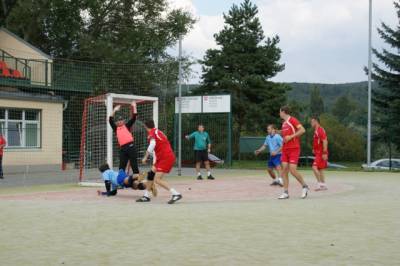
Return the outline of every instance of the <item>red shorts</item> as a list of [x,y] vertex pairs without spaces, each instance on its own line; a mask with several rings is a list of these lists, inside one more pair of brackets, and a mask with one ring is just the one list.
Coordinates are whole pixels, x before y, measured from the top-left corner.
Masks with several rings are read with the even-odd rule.
[[175,156],[165,156],[167,157],[157,158],[155,163],[154,165],[156,169],[156,172],[169,173],[173,167],[175,163]]
[[297,165],[299,160],[301,150],[299,148],[295,148],[293,149],[288,149],[282,150],[282,154],[281,161],[282,163],[295,164]]
[[322,158],[322,154],[315,154],[315,159],[313,163],[313,167],[317,167],[319,170],[326,169],[328,166],[328,162]]

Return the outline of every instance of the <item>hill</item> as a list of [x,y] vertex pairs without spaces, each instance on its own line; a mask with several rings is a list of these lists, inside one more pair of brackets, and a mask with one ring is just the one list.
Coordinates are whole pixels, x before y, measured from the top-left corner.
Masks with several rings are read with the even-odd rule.
[[[320,89],[320,93],[324,100],[325,107],[330,111],[332,107],[337,98],[341,96],[348,96],[352,100],[357,103],[361,106],[367,106],[368,92],[368,82],[353,82],[355,83],[332,84],[308,83],[285,83],[292,88],[288,93],[288,101],[296,101],[305,104],[309,104],[310,95],[312,88],[316,86]],[[378,89],[377,84],[373,84],[373,89]]]

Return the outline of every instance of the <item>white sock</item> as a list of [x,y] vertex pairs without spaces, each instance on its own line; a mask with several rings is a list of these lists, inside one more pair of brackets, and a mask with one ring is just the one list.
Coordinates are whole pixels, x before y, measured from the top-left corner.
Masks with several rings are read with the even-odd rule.
[[197,172],[199,173],[196,175],[201,176],[201,172]]
[[207,176],[210,176],[211,174],[211,172],[209,170],[207,173]]
[[174,188],[171,188],[170,191],[172,194],[173,195],[180,195],[179,191],[178,193]]
[[150,194],[148,190],[145,190],[144,195],[144,197],[150,198]]

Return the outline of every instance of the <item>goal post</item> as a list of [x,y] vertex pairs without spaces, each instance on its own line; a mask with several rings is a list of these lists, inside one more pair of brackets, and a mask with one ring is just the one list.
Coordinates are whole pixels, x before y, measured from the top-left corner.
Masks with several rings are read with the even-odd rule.
[[138,116],[136,122],[132,128],[131,131],[134,136],[135,142],[139,157],[144,154],[147,144],[147,135],[143,125],[146,120],[153,119],[157,127],[158,125],[158,120],[159,100],[155,97],[109,93],[86,99],[84,103],[84,110],[82,116],[82,126],[80,150],[79,175],[79,181],[82,182],[93,178],[98,179],[99,173],[95,170],[102,164],[107,162],[111,169],[118,161],[118,145],[111,127],[109,124],[108,119],[112,113],[115,106],[121,105],[121,110],[116,114],[128,120],[132,115],[131,104],[134,100],[137,105]]

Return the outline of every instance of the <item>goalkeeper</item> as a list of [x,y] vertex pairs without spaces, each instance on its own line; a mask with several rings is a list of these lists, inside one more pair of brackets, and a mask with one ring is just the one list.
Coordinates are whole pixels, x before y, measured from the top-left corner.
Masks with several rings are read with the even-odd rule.
[[[146,190],[146,183],[142,180],[144,180],[144,175],[138,175],[137,177],[129,176],[126,173],[122,168],[117,172],[110,169],[108,164],[105,164],[101,166],[100,165],[99,170],[102,174],[102,178],[104,182],[106,190],[105,192],[98,190],[98,195],[107,196],[113,196],[117,195],[117,189],[131,188],[134,190]],[[155,186],[153,186],[149,189],[152,191],[153,195],[157,195],[157,192]]]
[[120,147],[119,158],[120,159],[119,168],[120,169],[126,170],[129,161],[134,176],[138,176],[139,172],[138,164],[137,159],[137,152],[136,148],[134,144],[134,137],[131,132],[131,129],[135,122],[137,117],[137,108],[136,103],[134,100],[131,105],[131,111],[132,111],[130,120],[127,123],[122,116],[115,117],[115,113],[119,111],[122,106],[118,105],[114,109],[109,119],[109,123],[116,135],[117,140]]

